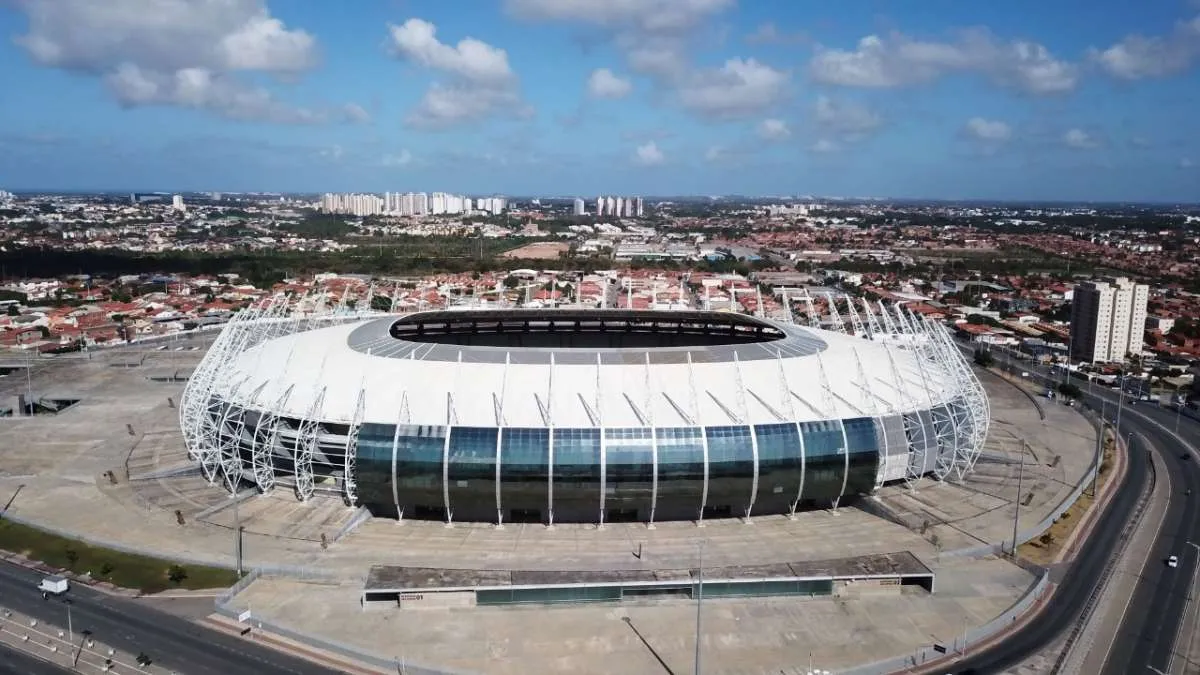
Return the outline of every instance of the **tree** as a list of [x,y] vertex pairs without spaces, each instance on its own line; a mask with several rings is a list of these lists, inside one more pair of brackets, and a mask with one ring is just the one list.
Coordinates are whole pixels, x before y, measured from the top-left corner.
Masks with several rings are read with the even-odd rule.
[[1063,382],[1058,385],[1057,390],[1063,396],[1070,398],[1077,398],[1081,396],[1081,390],[1077,385],[1067,382]]
[[520,284],[520,280],[515,276],[510,274],[503,279],[503,284],[506,288],[510,289],[514,289]]
[[19,305],[15,304],[10,304],[7,309],[7,316],[18,316],[21,314]]
[[994,358],[988,349],[977,349],[974,353],[974,362],[981,367],[986,368],[992,367],[994,364]]
[[377,311],[390,312],[392,307],[392,300],[390,297],[382,295],[373,295],[371,301],[370,308]]
[[179,586],[188,576],[186,569],[183,566],[176,564],[169,566],[167,576],[169,581]]

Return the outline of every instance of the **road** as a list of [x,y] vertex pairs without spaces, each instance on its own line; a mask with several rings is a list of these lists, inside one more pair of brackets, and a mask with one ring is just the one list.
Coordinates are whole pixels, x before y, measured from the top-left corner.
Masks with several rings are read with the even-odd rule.
[[[91,630],[97,641],[135,655],[144,652],[157,664],[180,673],[203,675],[248,675],[269,674],[326,675],[338,672],[254,643],[247,639],[215,631],[181,618],[162,612],[130,599],[111,596],[75,583],[70,591],[73,629],[77,635],[84,630]],[[44,601],[36,586],[42,575],[30,570],[3,562],[0,566],[0,605],[52,625],[67,627],[67,608],[61,601],[53,598]],[[43,672],[35,670],[20,670],[16,672]],[[0,653],[7,661],[8,653]]]
[[[1121,408],[1120,433],[1130,444],[1129,472],[1102,515],[1092,536],[1084,543],[1058,589],[1042,612],[1006,640],[951,666],[955,673],[996,673],[1013,666],[1058,638],[1077,618],[1109,560],[1121,528],[1130,516],[1140,490],[1148,476],[1148,452],[1160,453],[1169,471],[1156,479],[1169,481],[1171,498],[1160,529],[1117,636],[1110,649],[1105,675],[1158,671],[1170,673],[1173,651],[1189,597],[1192,579],[1200,562],[1197,549],[1186,542],[1200,542],[1200,524],[1196,500],[1200,498],[1200,472],[1195,447],[1200,428],[1194,419],[1184,417],[1177,435],[1172,432],[1178,419],[1175,413],[1147,403]],[[1096,409],[1104,409],[1109,420],[1116,419],[1118,393],[1102,387],[1084,388],[1083,402]],[[1037,378],[1054,377],[1024,362],[1015,368]],[[1165,566],[1165,558],[1171,554],[1180,557],[1177,569]]]
[[27,653],[11,648],[6,645],[0,645],[0,675],[70,675],[73,671],[58,666],[34,657]]

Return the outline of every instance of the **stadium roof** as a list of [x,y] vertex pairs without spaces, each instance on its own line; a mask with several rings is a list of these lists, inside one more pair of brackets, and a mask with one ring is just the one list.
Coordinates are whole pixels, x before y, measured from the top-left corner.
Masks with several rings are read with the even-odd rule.
[[238,355],[226,371],[232,382],[240,382],[234,398],[254,408],[275,407],[290,388],[281,413],[303,419],[320,396],[320,420],[351,421],[362,391],[365,422],[494,427],[618,427],[758,424],[871,416],[926,409],[954,396],[954,384],[946,373],[919,360],[893,335],[887,343],[794,325],[752,320],[784,335],[780,339],[746,344],[630,349],[580,349],[479,347],[398,340],[389,333],[395,316],[305,331],[271,340]]

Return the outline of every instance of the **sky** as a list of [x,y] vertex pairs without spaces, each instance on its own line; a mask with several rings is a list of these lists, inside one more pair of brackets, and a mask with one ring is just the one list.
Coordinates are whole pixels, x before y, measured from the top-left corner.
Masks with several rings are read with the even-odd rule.
[[1200,0],[1010,0],[984,3],[954,0],[316,0],[0,0],[0,190],[433,191],[521,196],[670,195],[796,195],[972,199],[1200,202]]

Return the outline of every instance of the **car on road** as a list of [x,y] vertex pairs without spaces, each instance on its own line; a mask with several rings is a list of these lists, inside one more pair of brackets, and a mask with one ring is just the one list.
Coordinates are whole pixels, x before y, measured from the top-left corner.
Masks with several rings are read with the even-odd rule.
[[1166,563],[1168,567],[1173,568],[1178,568],[1178,558],[1176,555],[1172,555],[1167,558]]
[[1191,455],[1189,452],[1185,452],[1181,454],[1180,459],[1185,461],[1191,459]]

